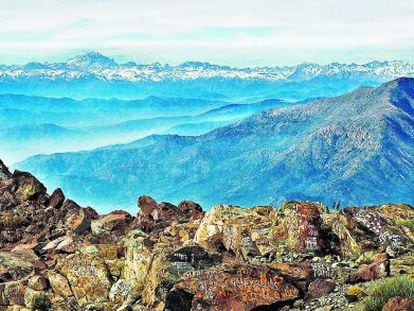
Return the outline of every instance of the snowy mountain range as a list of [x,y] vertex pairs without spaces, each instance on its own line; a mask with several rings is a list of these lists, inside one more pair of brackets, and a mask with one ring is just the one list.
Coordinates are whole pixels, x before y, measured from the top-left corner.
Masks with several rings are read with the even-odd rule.
[[202,62],[188,62],[175,66],[157,63],[146,65],[130,62],[119,64],[112,59],[95,52],[74,57],[65,62],[55,63],[47,63],[32,62],[25,65],[0,65],[0,94],[15,94],[46,97],[69,97],[75,99],[95,98],[106,99],[117,98],[129,100],[151,96],[164,97],[191,98],[251,103],[276,98],[288,101],[302,101],[311,98],[338,96],[362,86],[375,86],[399,77],[414,77],[414,64],[403,61],[376,61],[361,65],[333,63],[326,65],[306,63],[295,66],[242,68],[235,68]]
[[295,66],[271,67],[237,68],[216,65],[204,62],[186,62],[178,66],[156,63],[147,65],[137,64],[133,62],[118,64],[112,59],[96,52],[90,52],[70,59],[66,62],[58,63],[44,63],[32,62],[25,65],[0,65],[0,81],[32,79],[31,78],[50,80],[62,79],[67,80],[89,78],[93,77],[100,80],[133,82],[146,81],[156,82],[168,80],[188,80],[213,78],[234,79],[246,79],[276,81],[303,81],[321,77],[341,75],[346,76],[361,75],[380,78],[384,81],[403,76],[414,76],[414,64],[403,61],[376,61],[365,64],[346,64],[334,63],[323,65],[312,63],[305,63]]

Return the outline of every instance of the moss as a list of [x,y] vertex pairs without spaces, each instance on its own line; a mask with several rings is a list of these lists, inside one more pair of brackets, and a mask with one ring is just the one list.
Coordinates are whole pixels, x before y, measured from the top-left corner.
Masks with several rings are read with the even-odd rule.
[[46,311],[50,310],[51,306],[51,304],[48,298],[43,294],[39,294],[34,297],[32,302],[31,309],[33,311]]
[[29,184],[27,184],[23,186],[22,190],[23,198],[24,200],[28,200],[32,195],[33,197],[34,191],[35,190],[33,186],[34,185]]
[[381,311],[383,307],[390,298],[397,296],[407,297],[413,299],[414,299],[414,280],[408,277],[394,277],[378,282],[373,283],[368,289],[367,292],[368,296],[362,300],[361,305],[361,310],[366,311]]
[[396,222],[397,225],[401,227],[403,226],[408,228],[413,231],[414,231],[414,220],[400,220]]

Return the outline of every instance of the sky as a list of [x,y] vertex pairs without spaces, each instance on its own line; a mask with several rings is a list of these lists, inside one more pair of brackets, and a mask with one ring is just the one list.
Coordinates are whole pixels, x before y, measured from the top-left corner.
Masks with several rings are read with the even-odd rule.
[[414,1],[410,0],[285,0],[124,0],[0,0],[0,64],[20,64],[32,61],[62,61],[81,53],[96,51],[111,57],[119,62],[130,61],[141,63],[151,63],[156,62],[178,64],[187,61],[203,61],[240,67],[255,66],[290,65],[306,62],[328,63],[332,62],[363,63],[375,60],[393,60],[397,59],[414,61]]

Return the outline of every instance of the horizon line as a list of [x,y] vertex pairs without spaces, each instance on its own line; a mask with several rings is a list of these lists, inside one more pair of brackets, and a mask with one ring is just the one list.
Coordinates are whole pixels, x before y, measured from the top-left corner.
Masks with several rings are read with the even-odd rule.
[[54,64],[63,64],[78,57],[94,54],[98,56],[110,59],[118,66],[122,66],[132,62],[136,65],[141,65],[148,66],[158,64],[162,66],[167,66],[178,67],[188,63],[196,63],[212,65],[223,67],[228,67],[234,69],[238,69],[242,70],[244,69],[267,68],[288,68],[297,67],[303,65],[316,65],[320,66],[335,65],[346,65],[348,66],[353,65],[362,66],[371,64],[377,62],[382,63],[403,62],[412,65],[414,62],[407,59],[374,59],[370,61],[362,62],[355,62],[357,61],[349,62],[336,61],[330,62],[319,62],[305,61],[291,65],[278,65],[250,66],[246,67],[240,66],[233,66],[225,63],[220,64],[213,61],[189,60],[177,63],[171,62],[163,62],[157,61],[149,63],[141,63],[134,60],[124,61],[117,60],[115,56],[107,56],[110,54],[105,54],[92,50],[88,52],[72,54],[74,56],[67,57],[63,60],[56,61],[40,60],[39,61],[35,60],[23,63],[0,63],[0,65],[11,66],[23,66],[31,64],[53,65]]

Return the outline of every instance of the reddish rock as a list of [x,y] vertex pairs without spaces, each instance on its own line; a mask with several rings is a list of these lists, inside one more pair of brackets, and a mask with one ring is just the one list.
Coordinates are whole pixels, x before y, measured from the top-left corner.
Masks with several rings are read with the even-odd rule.
[[24,296],[25,292],[25,286],[24,282],[15,282],[7,283],[4,288],[3,294],[6,299],[7,300],[9,305],[17,305],[24,306],[25,304]]
[[385,305],[384,305],[382,310],[385,311],[414,311],[414,300],[410,298],[406,297],[397,296],[389,299]]
[[318,298],[333,292],[336,286],[337,285],[335,281],[331,280],[316,279],[309,284],[308,291],[308,298]]
[[184,200],[186,201],[181,201],[178,206],[178,212],[182,215],[180,216],[186,219],[203,217],[204,214],[201,206],[198,204],[192,201]]
[[159,204],[149,196],[141,196],[138,200],[138,205],[140,209],[139,213],[138,213],[135,227],[136,227],[148,233],[154,231],[159,231],[171,225],[175,221],[180,223],[189,221],[192,215],[203,215],[201,208],[198,204],[190,201],[183,201],[179,207],[167,202],[163,202]]
[[320,253],[324,246],[324,242],[321,237],[321,220],[320,216],[322,212],[322,210],[320,206],[312,204],[304,204],[302,203],[297,205],[297,222],[296,224],[299,231],[298,234],[298,241],[300,241],[299,249],[305,252]]
[[63,204],[62,207],[65,211],[74,212],[76,212],[81,208],[77,203],[70,199],[66,199]]
[[31,201],[37,201],[43,204],[47,202],[48,198],[46,191],[46,187],[38,180],[31,174],[26,172],[22,172],[17,170],[13,174],[13,179],[17,186],[16,197],[20,202]]
[[38,260],[34,262],[33,267],[35,272],[37,273],[47,269],[47,265],[42,261],[40,260]]
[[378,254],[375,258],[373,263],[368,265],[363,264],[359,267],[358,271],[350,276],[348,280],[349,283],[355,283],[374,280],[380,278],[384,277],[389,276],[390,272],[390,262],[386,254]]
[[85,207],[87,208],[82,208],[84,212],[87,216],[88,217],[92,219],[96,219],[99,215],[96,211],[96,210],[90,207]]
[[12,174],[10,172],[7,166],[3,163],[1,159],[0,160],[0,179],[3,178],[7,177],[11,177]]
[[[74,214],[67,220],[67,224],[72,232],[76,235],[80,235],[86,232],[89,232],[91,228],[91,223],[92,219],[96,218],[98,214],[95,210],[89,207],[85,208],[80,208],[74,201],[66,200],[63,207],[67,208],[72,211],[75,210],[75,214]],[[68,203],[66,202],[71,201]]]
[[299,290],[293,285],[289,283],[282,277],[271,270],[262,267],[246,266],[237,266],[230,269],[223,268],[197,271],[193,273],[187,273],[181,280],[177,282],[174,289],[195,295],[192,301],[192,310],[208,309],[217,311],[222,310],[250,310],[256,307],[286,302],[299,297]]
[[54,207],[52,208],[57,208],[61,207],[65,200],[65,197],[63,191],[59,188],[57,188],[52,194],[49,199],[49,206]]
[[[158,215],[157,219],[154,215],[154,219],[167,220],[174,218],[177,218],[177,212],[178,210],[176,206],[170,203],[166,202],[163,202],[158,205],[157,213]],[[153,211],[152,215],[155,214],[155,211]]]
[[97,235],[101,234],[106,232],[107,233],[115,231],[119,231],[120,234],[124,233],[128,229],[130,224],[132,220],[132,216],[128,213],[124,211],[120,210],[116,210],[106,215],[104,215],[92,221],[91,226],[92,232]]
[[153,211],[154,210],[158,208],[158,205],[156,201],[152,198],[144,195],[144,196],[139,197],[138,202],[138,206],[142,214],[146,215],[144,216],[150,216]]
[[313,278],[314,276],[314,270],[311,264],[307,262],[291,263],[286,263],[275,262],[268,264],[269,267],[275,270],[280,274],[283,276],[288,276],[297,280],[309,280]]

